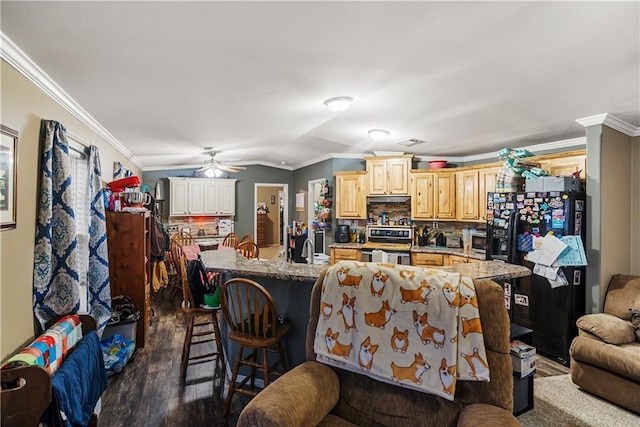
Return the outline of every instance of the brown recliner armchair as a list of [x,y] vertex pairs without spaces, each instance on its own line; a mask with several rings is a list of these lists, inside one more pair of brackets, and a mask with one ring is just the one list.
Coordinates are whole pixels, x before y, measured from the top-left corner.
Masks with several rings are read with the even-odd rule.
[[640,276],[618,275],[613,276],[609,283],[605,299],[603,313],[587,314],[577,320],[578,336],[574,339],[570,348],[572,381],[583,389],[602,398],[634,412],[640,413],[640,346],[632,326],[630,308],[640,308]]
[[517,419],[512,415],[513,391],[512,365],[510,355],[510,323],[504,304],[503,289],[491,280],[474,281],[483,329],[488,362],[491,372],[490,382],[458,382],[454,401],[448,401],[438,396],[419,392],[391,384],[380,382],[366,376],[327,366],[316,361],[313,344],[320,307],[320,296],[324,273],[316,281],[312,292],[306,345],[307,361],[293,369],[272,383],[249,403],[239,416],[237,426],[351,426],[355,425],[372,426],[376,425],[409,427],[414,426],[519,426]]

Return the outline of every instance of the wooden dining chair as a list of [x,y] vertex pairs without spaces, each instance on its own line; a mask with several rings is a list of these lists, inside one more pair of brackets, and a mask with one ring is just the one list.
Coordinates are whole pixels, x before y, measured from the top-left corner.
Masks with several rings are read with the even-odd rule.
[[179,259],[179,257],[182,253],[182,246],[177,240],[171,239],[170,242],[170,256],[168,272],[169,282],[171,287],[170,300],[173,301],[177,295],[182,294],[183,287]]
[[178,243],[183,246],[188,245],[193,245],[195,241],[193,236],[188,232],[184,231],[181,230],[176,232],[171,235],[170,240],[170,241],[174,241],[174,240]]
[[239,243],[242,243],[246,241],[250,242],[254,242],[254,239],[252,234],[246,234],[241,238]]
[[[197,305],[195,301],[189,285],[187,273],[187,260],[180,245],[176,245],[176,257],[180,272],[181,278],[183,295],[182,310],[186,317],[187,323],[187,328],[184,341],[181,363],[181,379],[184,383],[186,379],[186,374],[189,361],[209,358],[216,356],[216,361],[220,366],[224,366],[224,356],[223,352],[219,325],[217,317],[220,308],[205,308]],[[192,346],[211,342],[215,343],[215,350],[202,354],[200,350],[197,355],[191,356]],[[194,341],[194,337],[199,339]]]
[[[227,416],[233,394],[237,392],[249,396],[255,396],[258,392],[255,386],[256,371],[261,371],[265,389],[271,383],[271,375],[280,375],[288,370],[282,340],[289,330],[291,325],[288,321],[279,318],[272,296],[263,286],[252,280],[244,278],[233,278],[222,284],[221,299],[222,310],[227,324],[230,328],[228,338],[240,346],[235,357],[229,389],[223,408],[223,416]],[[247,375],[236,385],[240,366],[250,366],[250,375]],[[277,358],[270,367],[268,353],[275,353]],[[252,352],[247,356],[242,355],[246,348]]]
[[251,259],[259,257],[259,249],[256,243],[246,241],[241,243],[236,247],[236,251],[241,254],[245,257]]
[[235,248],[238,244],[239,243],[239,239],[238,235],[234,232],[230,232],[232,233],[227,234],[224,239],[221,245],[220,246]]

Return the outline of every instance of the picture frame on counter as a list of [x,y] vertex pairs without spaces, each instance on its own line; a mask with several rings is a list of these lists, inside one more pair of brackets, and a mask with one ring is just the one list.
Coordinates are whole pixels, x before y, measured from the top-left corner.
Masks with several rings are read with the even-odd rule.
[[17,225],[17,157],[18,140],[19,136],[18,132],[6,126],[0,124],[0,231],[15,229]]

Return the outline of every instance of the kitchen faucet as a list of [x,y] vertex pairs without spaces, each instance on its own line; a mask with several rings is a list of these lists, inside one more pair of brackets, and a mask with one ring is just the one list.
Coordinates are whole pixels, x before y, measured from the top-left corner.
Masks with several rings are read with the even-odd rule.
[[[309,239],[307,238],[304,242],[302,246],[302,250],[303,254],[306,250],[307,254],[307,264],[314,264],[314,251],[313,242]],[[309,248],[310,245],[310,250]]]

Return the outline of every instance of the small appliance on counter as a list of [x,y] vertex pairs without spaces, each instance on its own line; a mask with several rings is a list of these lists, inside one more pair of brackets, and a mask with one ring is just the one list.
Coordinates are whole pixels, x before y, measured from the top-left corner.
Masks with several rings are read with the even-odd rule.
[[458,236],[447,236],[446,239],[446,247],[451,248],[460,248],[462,247],[461,238]]
[[348,243],[351,241],[350,234],[350,229],[349,225],[337,225],[335,233],[335,242],[338,243]]
[[446,246],[446,239],[443,233],[442,232],[438,232],[435,236],[436,246],[440,246],[442,247]]

